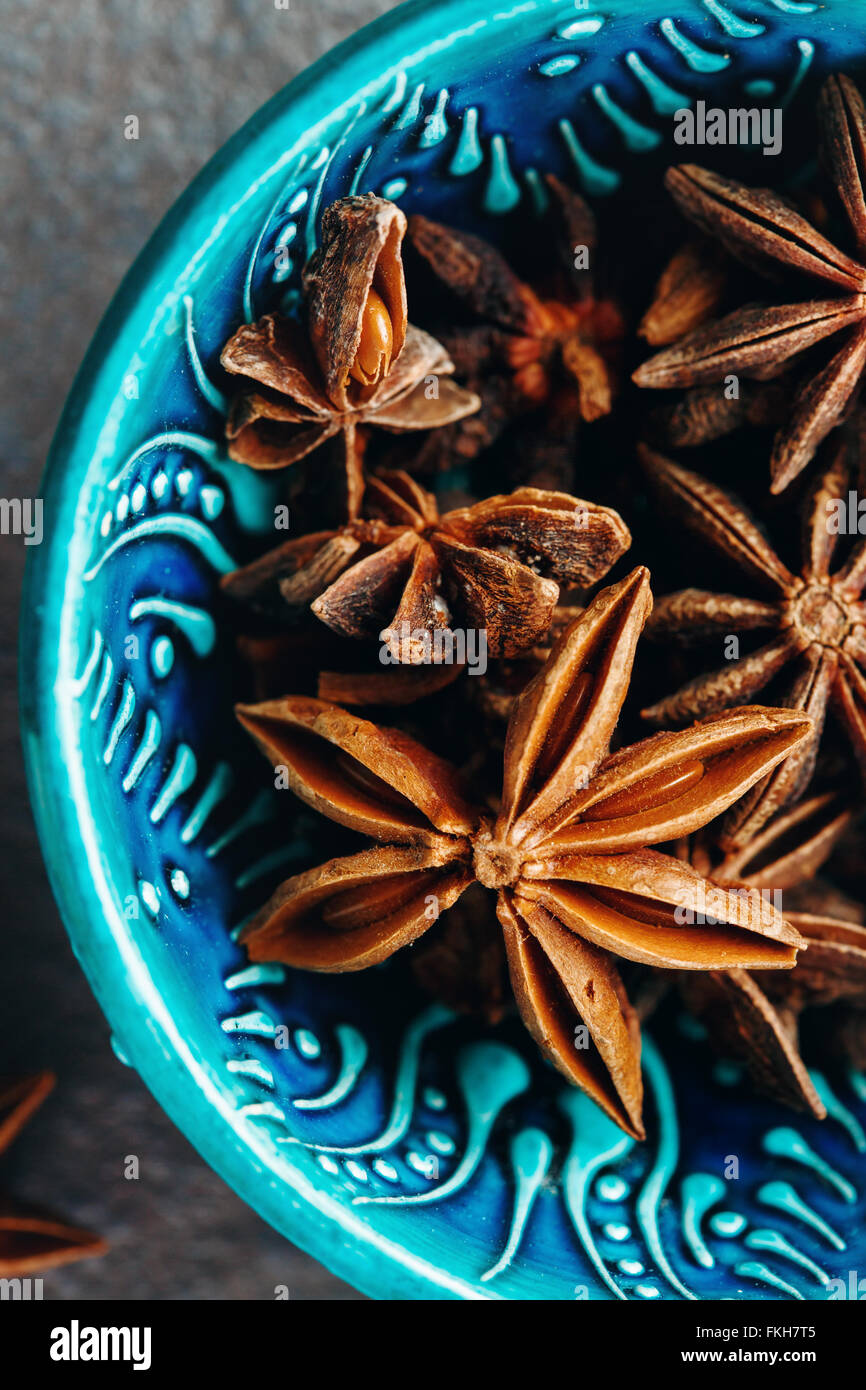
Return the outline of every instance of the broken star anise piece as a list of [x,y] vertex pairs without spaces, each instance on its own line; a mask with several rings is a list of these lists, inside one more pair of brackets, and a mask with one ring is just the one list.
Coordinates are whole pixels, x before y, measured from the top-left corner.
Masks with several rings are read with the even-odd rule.
[[782,492],[810,461],[820,443],[841,421],[861,386],[866,359],[866,228],[863,178],[866,171],[866,110],[857,88],[846,76],[831,76],[821,90],[819,120],[824,160],[843,205],[859,260],[853,259],[829,241],[786,200],[765,189],[752,189],[692,164],[670,168],[665,183],[685,215],[752,268],[771,273],[796,272],[817,282],[817,297],[794,303],[749,305],[717,321],[701,327],[644,363],[633,376],[638,384],[649,388],[686,387],[721,381],[729,375],[766,376],[821,341],[844,332],[823,370],[808,372],[799,387],[786,420],[776,437],[770,465],[773,493]]
[[321,243],[304,270],[305,325],[274,313],[238,329],[222,350],[222,365],[246,382],[246,390],[234,400],[226,427],[230,457],[258,469],[281,469],[295,463],[330,440],[338,453],[345,494],[344,511],[350,520],[358,515],[364,489],[359,428],[370,425],[397,432],[437,428],[478,410],[479,399],[448,379],[454,368],[443,346],[428,334],[408,324],[401,247],[407,221],[399,207],[371,194],[345,198],[333,203],[322,215]]
[[464,632],[484,633],[489,655],[517,656],[544,636],[551,622],[562,582],[587,587],[602,578],[630,545],[630,533],[617,512],[560,493],[526,488],[439,516],[435,498],[403,471],[370,478],[365,505],[367,517],[338,529],[291,540],[223,580],[224,590],[237,599],[299,618],[309,607],[324,624],[345,637],[375,639],[381,634],[394,662],[424,664],[449,659],[446,643],[433,644],[432,634],[448,634],[457,626]]
[[[827,1111],[800,1053],[800,1018],[805,1010],[838,1003],[866,1002],[866,928],[827,913],[792,911],[785,905],[785,919],[799,931],[807,945],[790,972],[745,971],[709,972],[682,978],[682,992],[690,1008],[704,1020],[716,1049],[744,1064],[758,1090],[791,1107],[823,1120]],[[851,811],[828,793],[802,803],[774,820],[745,850],[716,862],[701,841],[691,846],[688,861],[702,873],[734,890],[777,892],[810,879],[830,853],[851,818]]]
[[415,215],[409,218],[408,240],[438,280],[470,316],[468,325],[450,325],[439,332],[454,361],[458,376],[482,398],[479,420],[469,421],[448,444],[450,453],[468,458],[491,444],[514,418],[542,406],[555,415],[562,430],[564,419],[592,421],[610,412],[615,385],[610,360],[624,332],[621,313],[611,299],[598,298],[594,289],[597,236],[594,215],[581,197],[554,176],[547,176],[553,264],[533,286],[521,280],[496,248],[481,238]]
[[828,706],[831,701],[852,745],[861,773],[866,778],[866,607],[861,599],[866,579],[866,541],[859,541],[839,570],[830,570],[837,537],[830,524],[828,506],[844,495],[849,471],[847,442],[844,438],[813,489],[805,516],[804,561],[800,576],[789,572],[755,522],[734,499],[706,479],[643,447],[639,454],[666,507],[714,549],[732,561],[767,597],[753,598],[688,589],[659,598],[647,629],[648,637],[688,643],[715,636],[763,631],[768,638],[757,650],[696,679],[643,712],[646,720],[668,728],[754,698],[782,671],[790,677],[785,702],[811,715],[813,732],[792,757],[735,809],[726,828],[726,844],[744,844],[774,813],[801,795],[812,774]]
[[625,1131],[639,1138],[643,1131],[639,1024],[624,990],[614,957],[674,970],[785,969],[793,965],[801,938],[773,908],[750,896],[713,889],[718,926],[689,926],[708,886],[696,871],[652,847],[697,829],[719,814],[798,746],[809,731],[809,718],[796,711],[745,707],[677,733],[663,733],[607,756],[628,686],[635,647],[651,605],[647,571],[640,569],[600,594],[557,640],[544,667],[516,699],[506,735],[502,794],[498,814],[487,814],[464,799],[454,769],[412,739],[318,700],[291,698],[238,709],[238,717],[271,763],[287,769],[289,784],[303,801],[338,823],[373,837],[374,846],[288,879],[243,931],[250,957],[325,972],[357,970],[377,964],[416,940],[475,882],[495,893],[514,996],[525,1024],[540,1048],[571,1082],[583,1088]]
[[[91,1256],[103,1254],[107,1247],[103,1240],[90,1232],[72,1226],[45,1209],[3,1197],[0,1201],[0,1277],[5,1279],[25,1276]],[[47,1071],[32,1076],[0,1079],[0,1156],[8,1148],[53,1087],[55,1078]]]

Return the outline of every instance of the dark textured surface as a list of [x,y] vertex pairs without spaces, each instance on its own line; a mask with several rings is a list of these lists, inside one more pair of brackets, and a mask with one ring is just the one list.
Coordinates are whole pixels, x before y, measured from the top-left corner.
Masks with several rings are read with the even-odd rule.
[[[332,45],[394,4],[383,0],[291,0],[289,11],[276,9],[272,0],[154,0],[142,7],[123,0],[81,0],[73,7],[47,7],[32,0],[0,0],[0,42],[3,100],[0,266],[3,362],[0,444],[3,497],[35,497],[46,452],[73,374],[120,278],[161,217],[211,154],[275,91]],[[20,1194],[48,1202],[76,1222],[102,1232],[112,1244],[110,1255],[45,1274],[45,1298],[200,1299],[273,1299],[275,1286],[286,1285],[292,1299],[351,1299],[361,1297],[270,1230],[208,1169],[159,1109],[136,1075],[114,1060],[106,1026],[72,955],[48,886],[27,803],[15,708],[15,636],[25,547],[19,537],[0,536],[0,678],[2,682],[0,881],[0,1014],[3,1030],[0,1071],[56,1070],[59,1087],[3,1163],[2,1183]],[[139,116],[140,140],[124,140],[124,118]],[[139,1157],[139,1179],[124,1178],[125,1158]],[[24,643],[31,619],[22,616]]]

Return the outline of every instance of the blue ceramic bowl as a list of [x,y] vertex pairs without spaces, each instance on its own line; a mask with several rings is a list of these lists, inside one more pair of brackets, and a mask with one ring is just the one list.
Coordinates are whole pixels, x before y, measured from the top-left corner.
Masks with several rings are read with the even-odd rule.
[[33,799],[48,866],[73,944],[114,1031],[117,1047],[201,1153],[265,1219],[361,1289],[381,1297],[548,1298],[821,1298],[850,1295],[850,1271],[866,1270],[865,1080],[860,1076],[817,1077],[831,1117],[821,1126],[755,1099],[733,1068],[715,1066],[701,1038],[675,1022],[646,1041],[649,1141],[637,1146],[538,1061],[521,1029],[482,1030],[422,1001],[384,970],[336,979],[247,964],[235,929],[304,854],[299,829],[232,721],[232,657],[218,605],[218,577],[267,541],[272,487],[225,459],[219,347],[240,322],[291,299],[323,206],[351,190],[372,190],[500,240],[532,222],[548,169],[569,178],[599,201],[658,173],[672,156],[672,112],[702,97],[719,106],[772,105],[786,109],[784,156],[760,169],[766,183],[799,161],[798,122],[809,124],[817,81],[832,68],[861,69],[866,45],[861,4],[794,0],[602,0],[597,10],[560,0],[533,0],[498,11],[486,0],[416,0],[357,35],[281,92],[217,155],[166,219],[125,280],[85,360],[62,419],[43,484],[46,541],[31,554],[22,631],[24,734]]

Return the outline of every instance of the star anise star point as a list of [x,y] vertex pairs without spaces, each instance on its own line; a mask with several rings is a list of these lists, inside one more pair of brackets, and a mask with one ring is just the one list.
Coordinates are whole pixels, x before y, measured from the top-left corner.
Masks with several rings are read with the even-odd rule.
[[[323,971],[357,970],[378,963],[422,936],[473,882],[493,890],[515,997],[525,1024],[545,1055],[632,1136],[642,1137],[639,1027],[621,981],[614,957],[680,970],[789,969],[802,939],[772,906],[707,884],[694,870],[654,848],[718,816],[804,740],[811,721],[798,711],[746,707],[679,733],[661,733],[609,756],[609,746],[628,687],[636,644],[652,603],[647,570],[639,569],[598,595],[557,640],[544,667],[515,700],[506,736],[502,798],[494,818],[467,801],[454,769],[413,740],[320,700],[294,697],[237,710],[271,764],[287,768],[289,785],[301,799],[334,821],[372,837],[373,846],[290,878],[247,926],[243,938],[252,958]],[[706,890],[712,890],[716,926],[694,923]]]

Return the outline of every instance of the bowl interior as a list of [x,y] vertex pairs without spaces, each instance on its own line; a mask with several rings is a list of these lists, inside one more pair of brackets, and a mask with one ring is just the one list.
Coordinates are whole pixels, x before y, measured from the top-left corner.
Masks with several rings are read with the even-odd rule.
[[[797,173],[810,129],[815,89],[826,71],[862,67],[866,38],[855,4],[756,0],[747,7],[704,3],[529,4],[498,13],[483,0],[411,5],[373,26],[278,95],[212,162],[162,226],[120,290],[78,377],[53,450],[43,490],[48,537],[29,569],[23,659],[24,725],[33,796],[50,871],[73,941],[126,1057],[209,1161],[272,1223],[364,1290],[380,1295],[585,1298],[828,1297],[828,1282],[855,1264],[866,1215],[862,1078],[822,1079],[832,1116],[822,1127],[754,1099],[731,1067],[714,1067],[703,1043],[674,1019],[645,1045],[651,1138],[636,1146],[537,1060],[519,1028],[483,1029],[421,999],[392,968],[336,979],[248,964],[235,932],[279,880],[314,854],[318,828],[275,789],[231,718],[237,677],[218,578],[268,543],[278,485],[227,461],[223,445],[226,379],[218,364],[220,346],[241,321],[292,303],[322,207],[349,191],[373,191],[509,246],[530,241],[547,171],[561,175],[640,230],[641,191],[680,152],[672,143],[672,112],[701,98],[716,106],[773,105],[785,110],[785,142],[778,160],[748,156],[764,183]],[[742,1165],[743,1181],[723,1181],[732,1152]]]

